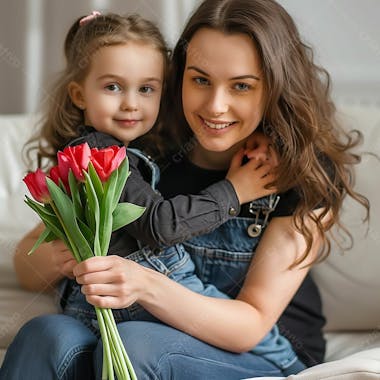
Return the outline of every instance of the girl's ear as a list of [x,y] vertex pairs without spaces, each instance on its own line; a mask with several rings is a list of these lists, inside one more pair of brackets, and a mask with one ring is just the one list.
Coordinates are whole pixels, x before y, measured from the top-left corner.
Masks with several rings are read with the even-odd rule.
[[79,109],[84,110],[86,109],[86,105],[83,93],[83,89],[81,85],[78,83],[74,81],[73,81],[68,84],[68,92],[70,97],[72,101]]

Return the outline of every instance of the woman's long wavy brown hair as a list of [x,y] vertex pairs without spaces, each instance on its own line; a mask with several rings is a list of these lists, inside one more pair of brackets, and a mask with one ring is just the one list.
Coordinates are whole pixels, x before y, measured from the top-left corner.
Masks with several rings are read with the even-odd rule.
[[[346,133],[336,120],[336,110],[330,95],[330,78],[328,72],[314,63],[312,49],[302,42],[296,26],[287,12],[273,0],[205,0],[191,16],[173,52],[172,61],[172,69],[168,81],[167,110],[162,113],[167,118],[157,131],[167,152],[185,146],[192,137],[192,133],[185,119],[182,107],[181,91],[187,47],[193,36],[200,28],[212,28],[227,34],[236,33],[243,33],[250,36],[261,58],[264,80],[266,88],[266,102],[262,124],[264,132],[270,136],[279,156],[278,176],[275,184],[281,193],[295,187],[301,197],[293,218],[295,227],[304,237],[307,245],[303,256],[296,261],[294,265],[302,263],[310,252],[313,241],[312,231],[306,222],[309,217],[315,223],[324,242],[323,248],[317,260],[320,261],[327,257],[331,249],[330,238],[325,234],[336,223],[351,237],[350,233],[340,224],[340,211],[344,197],[348,194],[366,208],[368,217],[369,203],[367,199],[353,190],[354,178],[353,165],[360,162],[360,156],[351,151],[360,141],[362,136],[357,130]],[[321,205],[324,205],[322,213],[317,215],[313,211]]]
[[169,53],[163,37],[158,28],[151,22],[137,15],[122,16],[110,13],[98,16],[80,27],[81,17],[76,20],[69,30],[64,43],[64,50],[66,61],[66,66],[53,85],[43,104],[42,117],[38,125],[40,126],[38,132],[26,145],[26,156],[29,162],[34,162],[34,154],[37,150],[38,166],[50,166],[56,163],[56,155],[58,150],[62,150],[72,139],[78,136],[78,126],[84,123],[84,113],[71,100],[68,91],[68,86],[71,81],[81,82],[86,76],[91,66],[92,59],[96,59],[95,53],[102,47],[122,45],[132,41],[138,41],[152,46],[162,53],[165,68],[168,69]]

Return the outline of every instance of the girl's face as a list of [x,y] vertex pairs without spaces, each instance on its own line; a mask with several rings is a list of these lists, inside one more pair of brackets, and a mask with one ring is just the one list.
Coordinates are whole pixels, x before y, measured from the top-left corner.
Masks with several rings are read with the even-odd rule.
[[71,82],[69,86],[69,92],[74,103],[80,108],[84,109],[85,123],[94,127],[97,131],[109,134],[122,141],[126,146],[131,141],[144,134],[152,128],[158,115],[164,74],[164,61],[161,53],[151,45],[131,41],[124,45],[115,45],[101,48],[94,54],[88,74],[82,83]]
[[256,129],[262,118],[265,98],[264,89],[264,78],[262,74],[260,58],[252,40],[249,36],[241,33],[228,34],[208,28],[203,28],[195,33],[188,46],[183,79],[182,96],[184,114],[188,123],[199,143],[192,153],[192,161],[200,166],[217,169],[228,167],[231,157],[244,143],[247,137]]

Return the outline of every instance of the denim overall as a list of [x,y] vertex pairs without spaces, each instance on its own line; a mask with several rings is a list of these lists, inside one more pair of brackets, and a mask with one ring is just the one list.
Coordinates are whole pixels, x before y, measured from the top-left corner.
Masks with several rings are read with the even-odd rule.
[[[140,249],[126,257],[144,266],[164,274],[173,280],[194,291],[207,296],[219,298],[235,298],[241,287],[256,247],[265,228],[270,214],[276,206],[280,197],[271,195],[250,203],[250,210],[253,218],[233,218],[212,232],[204,235],[193,238],[184,243],[160,250],[153,250],[144,246],[138,241]],[[272,362],[281,369],[290,368],[298,359],[287,339],[279,334],[278,327],[274,326],[258,345],[253,348],[252,352],[263,357]],[[70,286],[65,286],[66,291],[61,303],[64,313],[82,321],[86,326],[99,336],[95,312],[93,306],[87,303],[79,285],[72,281]],[[117,323],[125,321],[150,321],[159,322],[156,318],[136,303],[124,309],[112,310]],[[160,177],[158,166],[149,157],[136,149],[128,148],[128,151],[134,154],[144,162],[151,171],[151,185],[154,190]]]

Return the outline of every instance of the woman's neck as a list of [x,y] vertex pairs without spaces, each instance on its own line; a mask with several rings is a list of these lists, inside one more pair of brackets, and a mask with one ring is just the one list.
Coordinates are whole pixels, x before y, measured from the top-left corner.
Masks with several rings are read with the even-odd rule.
[[231,160],[233,156],[237,151],[241,147],[239,146],[237,147],[235,146],[226,151],[219,152],[209,151],[204,149],[200,144],[196,144],[193,150],[189,153],[188,157],[191,162],[197,166],[205,169],[216,170],[225,170],[229,169]]

